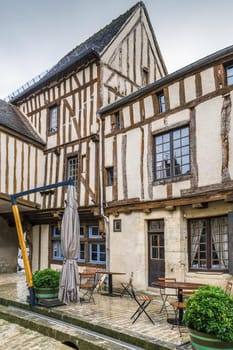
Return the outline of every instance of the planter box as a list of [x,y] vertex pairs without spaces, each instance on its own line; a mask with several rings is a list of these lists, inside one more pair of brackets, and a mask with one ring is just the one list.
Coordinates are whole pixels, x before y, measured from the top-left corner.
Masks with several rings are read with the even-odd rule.
[[59,288],[35,288],[35,294],[36,298],[41,299],[46,299],[57,298],[58,296]]
[[214,336],[210,335],[191,329],[189,329],[190,340],[192,345],[194,349],[199,350],[211,350],[215,349],[217,350],[228,349],[233,350],[233,342],[230,342],[230,343],[222,341],[218,339]]

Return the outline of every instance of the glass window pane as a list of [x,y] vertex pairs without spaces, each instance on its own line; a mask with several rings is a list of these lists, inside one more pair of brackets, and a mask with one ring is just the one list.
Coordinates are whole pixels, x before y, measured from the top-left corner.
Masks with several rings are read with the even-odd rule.
[[57,130],[57,106],[54,106],[49,109],[49,123],[50,123],[49,127],[49,131],[52,132],[56,132]]

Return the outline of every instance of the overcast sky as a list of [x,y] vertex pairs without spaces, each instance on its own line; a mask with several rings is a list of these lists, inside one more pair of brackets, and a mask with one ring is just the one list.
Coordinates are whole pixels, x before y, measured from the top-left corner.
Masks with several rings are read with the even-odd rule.
[[[47,69],[51,68],[56,62],[76,46],[138,2],[136,0],[0,0],[0,25],[1,41],[0,80],[0,98],[4,98],[22,85]],[[218,50],[233,44],[233,0],[144,0],[156,36],[165,62],[170,73]]]

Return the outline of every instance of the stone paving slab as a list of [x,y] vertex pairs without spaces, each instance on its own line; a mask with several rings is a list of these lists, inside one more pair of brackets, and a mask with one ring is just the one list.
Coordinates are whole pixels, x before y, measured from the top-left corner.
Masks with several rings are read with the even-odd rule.
[[[102,327],[111,331],[115,331],[154,344],[160,344],[164,346],[168,349],[176,349],[189,341],[189,337],[186,332],[180,338],[179,330],[175,327],[172,328],[166,321],[167,318],[165,313],[158,314],[161,307],[161,301],[159,296],[155,294],[154,299],[147,309],[155,323],[154,326],[145,316],[141,316],[133,325],[130,318],[137,307],[136,302],[128,297],[112,297],[103,296],[97,293],[95,299],[96,304],[90,303],[81,304],[77,303],[52,308],[49,312],[71,320],[75,320],[81,322],[88,323],[93,327]],[[28,293],[24,274],[15,274],[11,275],[0,275],[0,298],[8,300],[16,301],[23,304],[27,304],[26,299]]]

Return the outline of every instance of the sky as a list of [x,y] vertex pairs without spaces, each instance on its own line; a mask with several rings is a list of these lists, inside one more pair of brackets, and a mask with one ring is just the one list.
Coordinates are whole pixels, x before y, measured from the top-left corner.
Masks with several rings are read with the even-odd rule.
[[[75,47],[137,3],[138,0],[0,0],[0,31],[1,35],[0,76],[0,98],[4,98],[41,73],[52,67],[59,60]],[[233,44],[233,23],[232,19],[233,7],[233,0],[144,0],[159,46],[169,73],[196,61],[201,58]]]

